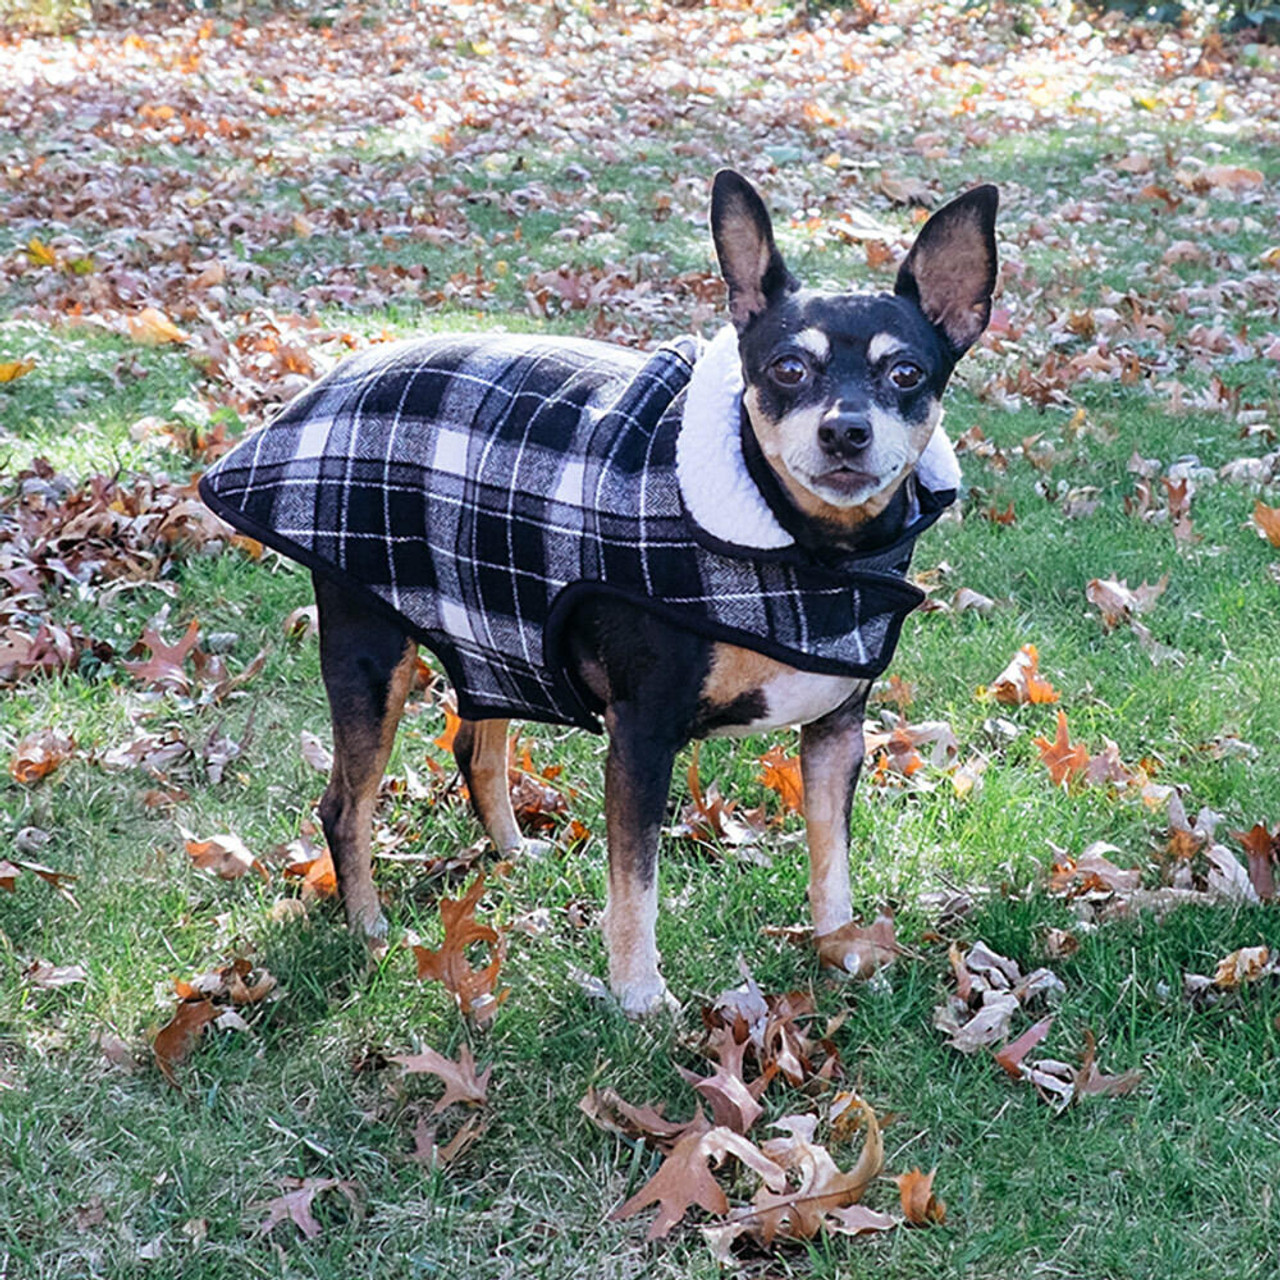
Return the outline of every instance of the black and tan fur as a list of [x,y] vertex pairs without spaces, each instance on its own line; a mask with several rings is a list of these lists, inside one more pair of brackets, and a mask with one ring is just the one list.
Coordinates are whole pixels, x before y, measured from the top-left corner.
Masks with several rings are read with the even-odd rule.
[[[906,480],[939,419],[941,395],[955,363],[987,326],[996,271],[994,187],[976,187],[929,220],[903,263],[893,295],[829,294],[800,288],[780,257],[763,202],[745,178],[724,170],[714,184],[710,221],[743,363],[748,413],[755,440],[793,511],[791,530],[802,545],[843,551],[890,541],[904,518]],[[605,795],[609,857],[608,904],[604,919],[611,988],[628,1014],[643,1015],[668,1001],[655,943],[658,845],[675,755],[691,739],[800,724],[810,865],[809,897],[816,936],[828,935],[850,920],[848,817],[863,752],[862,723],[869,682],[849,677],[803,673],[765,656],[677,629],[634,604],[594,596],[578,607],[568,626],[568,645],[581,680],[604,704],[609,743]],[[370,825],[374,801],[409,684],[416,644],[393,622],[353,605],[345,591],[316,574],[323,676],[333,715],[335,759],[321,810],[350,924],[374,936],[386,930],[370,870]],[[464,722],[453,747],[479,817],[501,854],[517,853],[522,843],[507,789],[506,720]]]

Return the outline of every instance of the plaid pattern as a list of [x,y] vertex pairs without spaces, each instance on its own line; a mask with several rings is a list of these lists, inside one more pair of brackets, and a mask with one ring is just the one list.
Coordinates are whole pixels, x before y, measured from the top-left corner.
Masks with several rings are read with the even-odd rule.
[[699,350],[696,338],[679,339],[646,356],[597,342],[504,335],[431,338],[375,347],[346,361],[208,471],[199,486],[206,502],[225,520],[290,557],[372,594],[442,659],[465,717],[508,716],[598,728],[591,696],[576,686],[560,656],[559,635],[572,605],[592,591],[636,601],[683,627],[769,654],[801,669],[871,677],[887,666],[904,616],[924,597],[902,579],[921,520],[893,548],[832,566],[791,547],[776,552],[729,547],[705,536],[686,515],[675,474],[675,445],[686,386]]

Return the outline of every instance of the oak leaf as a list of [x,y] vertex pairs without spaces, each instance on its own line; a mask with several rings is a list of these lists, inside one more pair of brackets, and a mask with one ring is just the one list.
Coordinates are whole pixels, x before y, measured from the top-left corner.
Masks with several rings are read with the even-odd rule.
[[[474,912],[484,888],[485,877],[482,872],[460,899],[441,898],[439,909],[445,932],[442,944],[436,951],[419,945],[413,947],[419,979],[440,980],[454,996],[464,1014],[481,1024],[488,1023],[509,992],[505,989],[495,994],[497,976],[505,957],[505,938],[495,929],[477,922]],[[467,948],[475,943],[483,943],[490,948],[491,961],[481,969],[473,968],[466,956]]]
[[200,627],[198,619],[192,619],[183,636],[176,644],[167,645],[152,627],[145,628],[138,645],[150,649],[151,657],[146,660],[122,663],[125,670],[141,683],[181,694],[189,693],[193,683],[183,666],[198,644]]
[[587,1092],[578,1104],[579,1108],[591,1121],[604,1130],[652,1142],[664,1149],[669,1148],[672,1142],[692,1126],[706,1127],[701,1111],[691,1121],[675,1122],[664,1117],[662,1104],[636,1107],[628,1103],[610,1086],[598,1091],[594,1086],[589,1086]]
[[282,1185],[287,1188],[284,1194],[254,1207],[267,1210],[267,1216],[258,1226],[255,1234],[266,1235],[280,1222],[292,1221],[307,1239],[313,1239],[321,1233],[321,1226],[312,1213],[312,1206],[317,1196],[331,1190],[339,1190],[353,1208],[358,1211],[359,1205],[354,1184],[337,1178],[307,1178],[287,1177],[282,1180]]
[[896,959],[905,949],[897,942],[893,917],[882,911],[870,926],[859,926],[851,922],[825,934],[815,936],[814,941],[821,963],[827,967],[840,969],[858,978],[867,978]]
[[1054,1016],[1049,1016],[1036,1023],[1015,1039],[1009,1042],[994,1054],[995,1060],[1002,1069],[1014,1079],[1022,1079],[1022,1061],[1026,1054],[1046,1037],[1054,1022]]
[[744,1062],[748,1041],[736,1041],[732,1029],[721,1027],[716,1037],[716,1050],[719,1061],[716,1071],[708,1078],[682,1067],[677,1068],[683,1079],[710,1104],[714,1124],[744,1135],[764,1112],[757,1099],[769,1082],[772,1071],[760,1076],[748,1087],[744,1075]]
[[1249,880],[1258,898],[1264,901],[1276,898],[1275,866],[1280,865],[1280,833],[1272,834],[1264,824],[1256,823],[1248,832],[1232,832],[1244,847],[1248,858],[1248,870]]
[[1253,522],[1260,536],[1264,538],[1273,546],[1280,547],[1280,508],[1273,508],[1256,499],[1252,518]]
[[1086,598],[1100,610],[1104,629],[1109,630],[1151,610],[1168,585],[1170,576],[1167,572],[1154,584],[1144,583],[1136,588],[1129,588],[1127,583],[1113,578],[1104,580],[1095,579],[1090,581],[1086,588]]
[[1069,739],[1066,713],[1060,709],[1057,714],[1057,727],[1054,741],[1050,742],[1039,735],[1035,737],[1034,744],[1038,748],[1043,762],[1049,770],[1051,779],[1055,785],[1066,785],[1086,771],[1090,761],[1088,750],[1082,743],[1072,744]]
[[822,1227],[824,1214],[856,1203],[883,1168],[883,1138],[872,1107],[859,1097],[853,1103],[862,1112],[865,1128],[864,1147],[854,1168],[843,1173],[827,1149],[813,1140],[818,1117],[811,1114],[786,1116],[773,1124],[789,1136],[762,1142],[761,1153],[796,1178],[798,1184],[780,1189],[766,1183],[753,1199],[750,1217],[754,1229],[767,1246],[778,1236],[811,1240]]
[[709,1160],[719,1166],[728,1155],[733,1155],[759,1175],[772,1190],[783,1191],[787,1185],[785,1172],[745,1138],[727,1128],[690,1128],[675,1144],[656,1174],[642,1187],[609,1216],[615,1220],[625,1219],[657,1201],[661,1209],[648,1231],[647,1238],[653,1240],[665,1237],[694,1205],[714,1215],[724,1215],[729,1207],[727,1196],[708,1168]]
[[1117,1076],[1105,1075],[1097,1069],[1095,1059],[1095,1041],[1092,1031],[1085,1030],[1085,1048],[1080,1066],[1076,1072],[1074,1083],[1074,1094],[1076,1098],[1089,1095],[1110,1096],[1119,1096],[1132,1092],[1142,1080],[1141,1072],[1132,1070]]
[[775,745],[757,760],[763,767],[763,773],[756,779],[766,787],[776,792],[781,800],[784,813],[804,814],[804,788],[800,761],[798,756],[788,756],[780,745]]
[[474,1060],[469,1046],[462,1044],[456,1062],[427,1047],[415,1054],[391,1056],[388,1060],[403,1067],[406,1073],[426,1073],[435,1075],[445,1085],[445,1092],[435,1104],[430,1114],[437,1114],[455,1102],[476,1105],[485,1103],[492,1064],[477,1074]]

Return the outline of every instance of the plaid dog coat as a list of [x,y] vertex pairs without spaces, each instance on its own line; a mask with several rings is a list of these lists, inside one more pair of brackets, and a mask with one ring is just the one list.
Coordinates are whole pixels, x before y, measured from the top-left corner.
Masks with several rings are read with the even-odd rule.
[[741,375],[732,328],[708,345],[683,337],[647,355],[592,341],[512,335],[437,337],[378,346],[349,358],[206,472],[199,485],[205,502],[228,523],[290,557],[359,591],[441,658],[465,718],[512,717],[598,728],[599,701],[572,676],[561,652],[563,626],[575,604],[593,593],[629,600],[684,628],[769,655],[802,670],[873,678],[888,664],[904,618],[924,597],[904,576],[915,538],[955,496],[954,457],[940,429],[941,492],[916,483],[907,528],[894,544],[863,555],[824,560],[796,546],[751,475],[741,432]]

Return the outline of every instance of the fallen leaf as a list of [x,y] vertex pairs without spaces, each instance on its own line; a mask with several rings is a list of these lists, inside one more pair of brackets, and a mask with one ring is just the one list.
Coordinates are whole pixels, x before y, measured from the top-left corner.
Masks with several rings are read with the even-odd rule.
[[387,1060],[403,1067],[406,1073],[426,1073],[436,1075],[445,1086],[445,1092],[434,1106],[430,1114],[438,1114],[454,1102],[478,1105],[486,1101],[489,1078],[492,1072],[492,1064],[481,1073],[476,1073],[474,1060],[468,1045],[462,1044],[457,1061],[451,1060],[428,1047],[413,1055],[392,1056]]
[[1257,823],[1249,831],[1231,833],[1243,844],[1248,860],[1248,874],[1250,883],[1259,900],[1268,901],[1277,897],[1275,867],[1280,864],[1280,834],[1273,835],[1264,824]]
[[999,701],[1008,704],[1035,704],[1056,703],[1061,695],[1039,673],[1038,667],[1039,661],[1038,652],[1034,644],[1027,644],[1021,648],[1006,667],[989,686],[991,694]]
[[312,1206],[317,1196],[327,1191],[338,1190],[347,1199],[353,1210],[358,1210],[359,1204],[354,1184],[337,1178],[307,1178],[287,1177],[282,1180],[282,1185],[289,1189],[284,1194],[253,1207],[267,1210],[267,1217],[259,1224],[255,1234],[266,1235],[280,1222],[292,1221],[307,1239],[313,1239],[321,1233],[322,1227],[312,1214]]
[[157,1065],[169,1083],[176,1088],[180,1087],[174,1074],[174,1069],[185,1061],[195,1043],[207,1025],[219,1016],[220,1011],[211,1001],[200,999],[180,1003],[170,1021],[157,1033],[152,1046]]
[[213,871],[220,879],[231,880],[238,879],[250,871],[256,871],[264,881],[270,882],[270,874],[260,860],[247,848],[239,837],[229,833],[215,835],[202,839],[182,828],[186,851],[197,869]]
[[609,1216],[614,1220],[622,1220],[657,1202],[661,1210],[646,1234],[649,1241],[665,1237],[693,1206],[712,1214],[723,1215],[729,1208],[727,1196],[708,1168],[709,1160],[719,1166],[730,1153],[757,1173],[773,1191],[783,1191],[787,1185],[785,1172],[745,1138],[725,1128],[691,1129],[677,1141],[656,1174]]
[[932,1189],[936,1168],[925,1175],[917,1166],[907,1173],[894,1178],[899,1188],[902,1208],[907,1221],[913,1225],[922,1226],[932,1223],[942,1224],[946,1220],[946,1204],[935,1196]]
[[[440,980],[454,996],[462,1012],[482,1024],[489,1021],[508,994],[507,990],[494,993],[498,973],[505,958],[505,940],[496,929],[476,922],[474,912],[484,888],[485,876],[480,874],[461,899],[441,899],[439,909],[445,932],[442,946],[435,951],[416,944],[413,949],[417,962],[418,979]],[[483,943],[489,948],[491,959],[482,969],[473,968],[467,957],[467,949],[474,943]]]
[[1069,739],[1066,711],[1059,709],[1057,713],[1057,727],[1054,741],[1050,742],[1038,735],[1033,741],[1040,753],[1042,761],[1049,770],[1052,782],[1056,785],[1067,785],[1086,771],[1090,758],[1087,748],[1081,743],[1072,744]]
[[784,813],[804,814],[804,790],[800,759],[796,756],[788,756],[779,745],[775,745],[757,760],[763,767],[763,773],[756,779],[766,787],[776,792],[780,798]]
[[1233,990],[1271,971],[1269,966],[1270,952],[1266,945],[1238,949],[1219,961],[1212,981],[1214,986],[1223,990]]
[[1054,1016],[1049,1016],[1036,1023],[1015,1039],[1009,1042],[994,1054],[995,1060],[1005,1072],[1013,1078],[1019,1080],[1023,1078],[1022,1061],[1026,1054],[1046,1037],[1054,1022]]
[[31,785],[46,777],[72,756],[75,750],[75,741],[71,736],[51,729],[42,729],[28,735],[17,743],[9,768],[10,773],[14,780],[23,785]]
[[1280,508],[1273,508],[1256,499],[1252,517],[1252,521],[1260,536],[1264,538],[1273,546],[1280,547]]
[[146,307],[136,315],[128,318],[127,327],[130,337],[141,345],[152,346],[186,342],[190,336],[174,324],[162,311],[154,307]]
[[893,962],[905,950],[897,943],[893,916],[882,912],[870,926],[863,927],[850,922],[833,931],[813,937],[821,964],[838,969],[858,978],[867,978],[883,967]]

